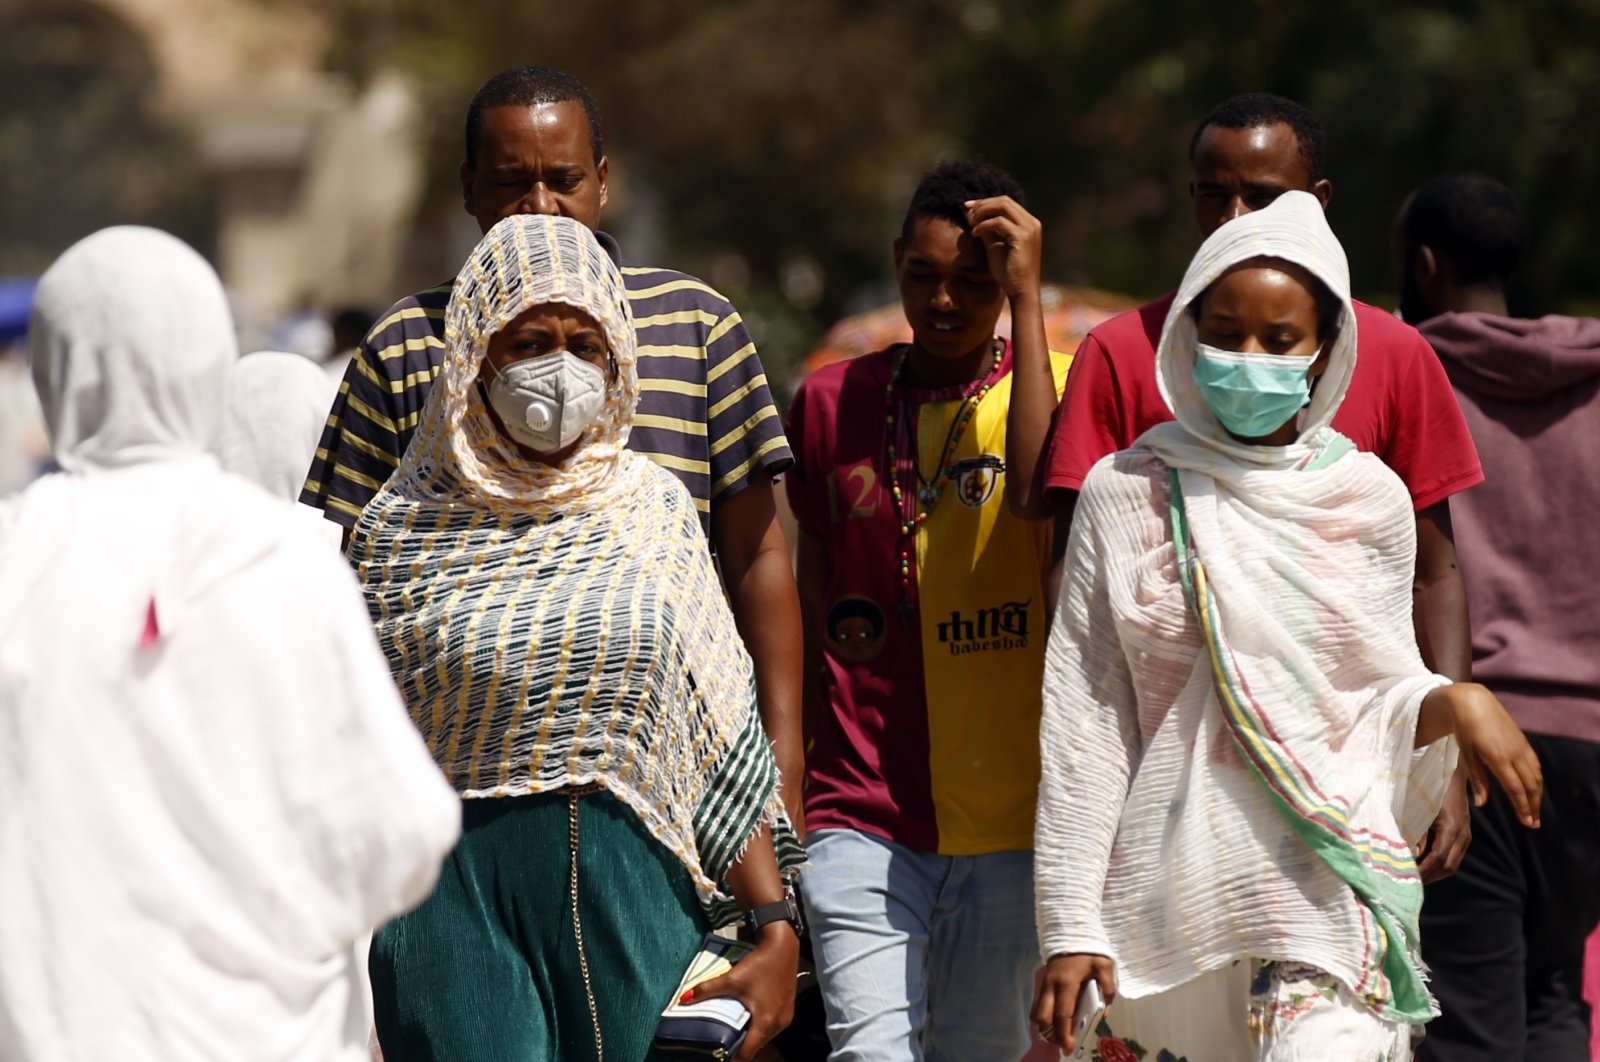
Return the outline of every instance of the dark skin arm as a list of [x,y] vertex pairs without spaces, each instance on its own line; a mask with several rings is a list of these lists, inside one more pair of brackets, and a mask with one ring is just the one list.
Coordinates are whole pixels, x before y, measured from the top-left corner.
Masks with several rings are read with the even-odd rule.
[[1417,512],[1417,556],[1414,586],[1414,619],[1418,644],[1424,659],[1431,669],[1456,682],[1470,681],[1471,672],[1471,641],[1465,589],[1457,563],[1448,500]]
[[1054,614],[1064,570],[1064,559],[1079,493],[1072,490],[1058,490],[1052,498],[1051,511],[1054,517],[1055,527],[1052,549],[1051,567],[1046,580],[1046,604],[1048,616]]
[[[750,1062],[770,1039],[789,1025],[793,1015],[800,946],[799,939],[790,923],[782,920],[766,924],[757,934],[755,950],[739,961],[731,971],[693,989],[683,997],[685,1002],[722,997],[737,998],[750,1012],[749,1032],[737,1056],[738,1062]],[[747,846],[744,856],[727,872],[727,884],[739,905],[744,911],[785,898],[769,827],[762,825]]]
[[831,565],[823,542],[817,537],[802,531],[799,535],[796,565],[796,577],[804,623],[804,665],[803,724],[804,738],[808,748],[814,731],[814,713],[819,702],[818,684],[824,663],[822,603],[826,587],[831,577]]
[[1540,762],[1523,733],[1490,690],[1479,684],[1467,682],[1441,687],[1431,692],[1424,700],[1418,716],[1415,744],[1418,748],[1453,732],[1459,745],[1463,772],[1470,778],[1473,803],[1480,808],[1489,800],[1488,782],[1491,775],[1498,781],[1523,825],[1531,829],[1539,828],[1543,783]]
[[1025,519],[1042,520],[1051,515],[1043,494],[1045,444],[1057,401],[1042,313],[1041,286],[1042,227],[1039,221],[1008,196],[968,202],[968,220],[974,235],[984,242],[992,272],[1007,297],[1011,313],[1013,357],[1011,402],[1007,416],[1005,493],[1007,505],[1014,514]]
[[[1417,512],[1417,558],[1413,592],[1413,610],[1416,636],[1424,661],[1432,670],[1459,683],[1471,680],[1471,642],[1465,590],[1457,563],[1448,500]],[[1425,884],[1453,874],[1464,857],[1471,840],[1470,812],[1464,763],[1452,779],[1439,815],[1418,848],[1419,871]]]
[[760,475],[712,512],[712,535],[737,627],[753,660],[760,714],[775,755],[781,779],[783,799],[797,833],[804,839],[802,792],[803,779],[801,614],[787,539],[778,522],[772,482]]
[[1074,1051],[1078,1045],[1076,1039],[1071,1035],[1078,995],[1084,981],[1093,978],[1099,983],[1103,999],[1109,1008],[1116,996],[1115,964],[1109,957],[1093,954],[1064,954],[1051,956],[1045,966],[1029,1015],[1041,1037],[1056,1046],[1065,1055]]

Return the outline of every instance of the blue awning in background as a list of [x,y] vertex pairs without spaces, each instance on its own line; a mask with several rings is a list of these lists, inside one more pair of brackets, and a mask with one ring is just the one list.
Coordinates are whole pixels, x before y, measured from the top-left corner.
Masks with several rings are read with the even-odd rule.
[[37,278],[15,277],[0,278],[0,343],[8,343],[26,335],[31,307],[37,284]]

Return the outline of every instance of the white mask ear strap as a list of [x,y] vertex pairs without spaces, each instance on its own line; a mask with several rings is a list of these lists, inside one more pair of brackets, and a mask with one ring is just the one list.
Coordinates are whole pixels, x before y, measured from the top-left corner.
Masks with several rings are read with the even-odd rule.
[[[498,370],[493,364],[486,350],[479,362],[478,370],[476,377],[480,384],[490,385],[500,375]],[[487,377],[484,373],[487,369]]]

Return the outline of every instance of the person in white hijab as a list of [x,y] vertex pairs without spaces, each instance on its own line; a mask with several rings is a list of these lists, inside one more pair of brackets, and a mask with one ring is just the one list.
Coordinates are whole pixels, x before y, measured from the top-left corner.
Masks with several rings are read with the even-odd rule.
[[229,371],[225,414],[213,448],[223,469],[255,482],[273,495],[291,501],[297,499],[327,417],[327,409],[338,384],[330,384],[322,366],[298,354],[276,351],[260,351],[240,357]]
[[[1536,824],[1542,782],[1532,749],[1488,690],[1430,674],[1420,659],[1410,612],[1415,520],[1399,478],[1328,426],[1352,379],[1356,346],[1346,258],[1312,195],[1294,191],[1214,232],[1191,262],[1157,351],[1159,382],[1177,421],[1151,429],[1130,449],[1103,459],[1086,478],[1066,555],[1066,579],[1047,650],[1036,866],[1036,912],[1046,972],[1032,1015],[1042,1034],[1067,1047],[1088,1036],[1104,1062],[1139,1059],[1389,1062],[1409,1058],[1412,1028],[1436,1013],[1416,952],[1421,887],[1412,850],[1436,812],[1460,748],[1481,804],[1492,771],[1530,827]],[[1109,1016],[1079,1031],[1078,993],[1089,978],[1116,1004]]]
[[222,470],[208,452],[223,414],[227,372],[237,356],[232,323],[219,279],[201,257],[173,237],[147,228],[105,229],[70,248],[41,279],[31,324],[33,371],[60,472],[40,480],[0,510],[0,1009],[0,1059],[63,1061],[365,1060],[369,1017],[362,1004],[354,945],[363,932],[426,896],[459,829],[459,807],[402,708],[348,568],[290,508]]
[[229,372],[224,416],[212,449],[223,469],[257,484],[275,496],[288,501],[303,518],[316,520],[323,536],[337,548],[342,542],[341,529],[298,500],[306,469],[313,459],[338,382],[330,382],[322,366],[299,354],[261,350],[238,359]]

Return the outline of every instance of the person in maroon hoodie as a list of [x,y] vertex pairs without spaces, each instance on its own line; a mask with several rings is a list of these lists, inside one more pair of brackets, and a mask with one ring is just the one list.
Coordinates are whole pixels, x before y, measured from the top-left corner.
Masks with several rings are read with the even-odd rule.
[[1440,175],[1419,188],[1402,207],[1394,230],[1404,315],[1434,347],[1453,385],[1485,469],[1485,484],[1452,499],[1452,516],[1471,620],[1474,679],[1492,688],[1526,732],[1542,763],[1546,785],[1538,832],[1520,829],[1507,801],[1498,793],[1472,815],[1472,844],[1456,876],[1429,884],[1422,914],[1422,946],[1444,1014],[1429,1025],[1420,1060],[1589,1060],[1589,1009],[1581,997],[1585,939],[1600,920],[1600,568],[1592,556],[1600,523],[1600,320],[1559,316],[1526,319],[1509,316],[1505,287],[1525,245],[1525,222],[1512,191],[1480,173]]

